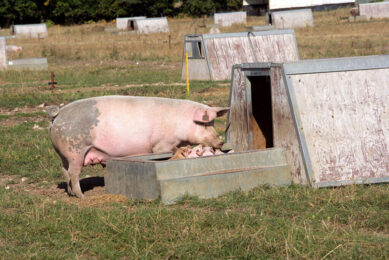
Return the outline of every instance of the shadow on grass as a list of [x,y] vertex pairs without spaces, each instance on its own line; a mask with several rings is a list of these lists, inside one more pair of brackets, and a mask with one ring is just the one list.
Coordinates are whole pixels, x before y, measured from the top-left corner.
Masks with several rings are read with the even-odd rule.
[[[96,187],[104,187],[105,185],[104,181],[104,177],[90,177],[82,179],[81,178],[80,183],[81,189],[83,193],[90,190],[94,189]],[[66,182],[62,182],[58,184],[57,188],[65,190],[66,193],[67,191],[67,186]]]

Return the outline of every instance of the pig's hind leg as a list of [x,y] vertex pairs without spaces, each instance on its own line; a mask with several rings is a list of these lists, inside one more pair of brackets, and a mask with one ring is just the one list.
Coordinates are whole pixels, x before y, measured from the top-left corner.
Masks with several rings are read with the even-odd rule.
[[76,196],[80,198],[84,197],[83,196],[80,186],[79,180],[79,176],[81,172],[82,166],[82,160],[80,164],[78,161],[80,160],[74,160],[74,157],[70,160],[62,159],[63,164],[62,171],[64,175],[67,185],[67,193],[71,196]]
[[70,196],[74,196],[75,195],[72,189],[70,182],[70,176],[68,171],[69,169],[69,161],[54,145],[54,148],[59,156],[60,156],[62,163],[62,172],[65,178],[66,184],[67,184],[66,191]]
[[67,186],[67,190],[66,190],[69,195],[73,196],[75,195],[72,190],[70,183],[70,176],[68,171],[69,167],[69,164],[67,160],[61,156],[62,162],[62,171],[66,181]]
[[71,195],[74,195],[78,197],[79,198],[83,198],[83,194],[80,186],[79,177],[82,169],[83,161],[81,160],[72,160],[69,164],[68,175],[69,175],[71,190],[72,191],[68,193]]

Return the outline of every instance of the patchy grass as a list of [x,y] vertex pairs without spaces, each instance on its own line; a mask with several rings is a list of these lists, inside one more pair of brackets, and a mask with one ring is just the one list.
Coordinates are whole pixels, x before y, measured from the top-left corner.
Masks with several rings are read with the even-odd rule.
[[[206,24],[212,23],[211,19],[170,18],[171,40],[170,48],[167,34],[145,35],[111,35],[103,31],[103,27],[113,27],[114,23],[103,23],[49,28],[49,38],[41,40],[13,39],[6,42],[24,47],[22,53],[10,54],[9,59],[44,56],[49,59],[49,71],[4,71],[0,73],[0,258],[188,258],[242,258],[364,259],[368,258],[385,259],[389,254],[389,184],[367,185],[320,189],[313,189],[294,185],[282,188],[271,188],[264,186],[247,193],[239,191],[230,193],[217,199],[205,200],[189,197],[172,206],[162,206],[159,200],[144,203],[106,195],[101,183],[85,191],[85,200],[71,198],[65,195],[60,160],[52,148],[47,132],[48,121],[40,104],[64,104],[82,98],[112,94],[185,98],[216,106],[228,106],[229,82],[191,82],[191,95],[187,97],[185,84],[181,79],[181,59],[184,35],[192,33],[207,33]],[[316,58],[389,53],[389,20],[375,20],[367,22],[347,22],[339,18],[348,15],[348,9],[314,13],[315,27],[296,29],[300,58]],[[82,173],[83,182],[101,180],[105,170],[101,167],[85,167]],[[264,17],[248,17],[248,26],[265,24]],[[52,93],[48,85],[51,70],[55,72],[57,87]],[[220,135],[224,131],[225,118],[221,118],[214,122]],[[245,26],[237,25],[230,28],[221,28],[222,32],[245,31]]]
[[4,258],[14,257],[21,258],[147,258],[215,258],[219,259],[234,258],[305,258],[309,259],[328,258],[332,259],[357,258],[386,258],[389,252],[388,246],[389,240],[389,201],[387,185],[366,186],[352,186],[334,189],[311,189],[295,186],[284,188],[272,188],[262,187],[248,193],[234,192],[215,200],[198,200],[191,197],[181,201],[178,205],[167,207],[160,205],[158,201],[148,202],[127,201],[126,203],[111,203],[104,208],[78,207],[58,202],[54,203],[46,198],[31,196],[25,193],[16,194],[0,188],[0,237],[0,256]]

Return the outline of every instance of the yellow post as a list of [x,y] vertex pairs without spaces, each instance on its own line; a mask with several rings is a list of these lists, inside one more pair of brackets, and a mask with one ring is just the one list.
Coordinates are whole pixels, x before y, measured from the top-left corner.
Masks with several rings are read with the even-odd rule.
[[58,23],[57,28],[58,34],[60,34],[60,25]]
[[187,95],[190,95],[189,78],[189,74],[188,65],[188,52],[185,52],[186,62],[186,79],[187,91]]

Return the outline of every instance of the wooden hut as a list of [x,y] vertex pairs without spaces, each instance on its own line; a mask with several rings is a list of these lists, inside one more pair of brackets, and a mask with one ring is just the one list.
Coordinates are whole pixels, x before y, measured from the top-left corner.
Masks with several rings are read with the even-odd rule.
[[160,33],[169,33],[169,28],[168,21],[166,17],[162,17],[158,18],[154,18],[138,19],[134,20],[133,25],[134,26],[129,25],[128,30],[137,32],[139,34]]
[[280,11],[276,11],[268,12],[267,17],[267,22],[277,29],[288,29],[301,27],[314,26],[312,11],[309,7],[304,9],[299,9]]
[[369,19],[374,18],[388,18],[389,16],[389,2],[377,2],[375,3],[371,3],[359,4],[359,15],[361,16],[365,16]]
[[246,12],[228,12],[224,13],[214,13],[214,23],[221,26],[226,27],[228,27],[234,24],[245,24],[246,22],[246,16],[247,18]]
[[188,53],[189,80],[227,80],[231,78],[231,70],[233,65],[237,64],[253,62],[280,62],[295,61],[299,60],[299,56],[295,34],[293,30],[271,30],[267,31],[231,33],[219,34],[185,35],[182,68],[182,79],[186,79],[186,64],[185,53]]
[[138,19],[144,19],[147,17],[143,16],[138,16],[136,17],[118,17],[116,20],[116,25],[117,29],[123,30],[127,30],[134,27],[134,21]]
[[48,33],[46,24],[44,23],[40,23],[42,24],[35,24],[15,25],[11,26],[11,34],[14,34],[16,37],[21,38],[44,38],[48,37]]
[[304,60],[284,64],[264,63],[235,65],[232,71],[230,98],[230,111],[228,115],[226,130],[226,142],[231,144],[237,152],[263,148],[285,148],[287,160],[290,166],[294,181],[298,183],[310,184],[315,187],[336,186],[357,183],[389,182],[389,54],[381,56],[372,56],[330,59]]

